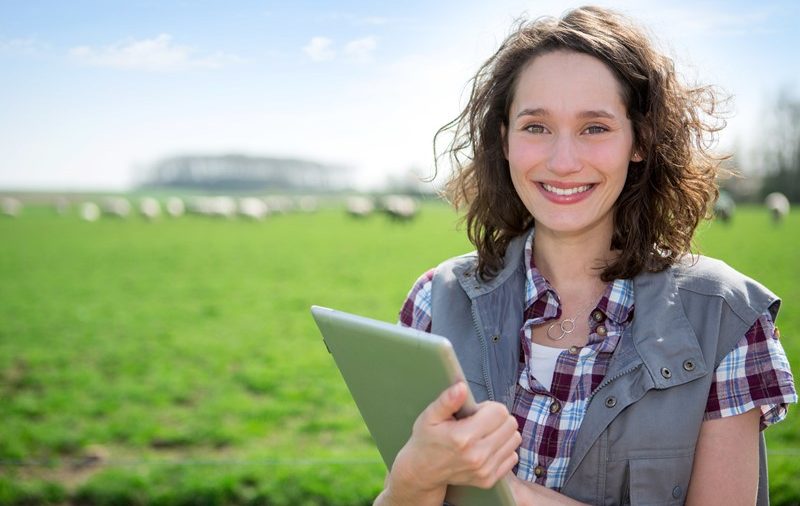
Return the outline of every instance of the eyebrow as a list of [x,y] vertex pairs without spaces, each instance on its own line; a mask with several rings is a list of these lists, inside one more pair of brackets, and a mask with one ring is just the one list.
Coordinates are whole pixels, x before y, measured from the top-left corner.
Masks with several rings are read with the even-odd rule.
[[[600,109],[596,110],[588,110],[579,112],[576,116],[580,119],[604,118],[613,120],[617,117],[610,112]],[[526,108],[519,112],[516,117],[519,118],[525,116],[544,116],[546,117],[550,115],[549,111],[543,108]]]

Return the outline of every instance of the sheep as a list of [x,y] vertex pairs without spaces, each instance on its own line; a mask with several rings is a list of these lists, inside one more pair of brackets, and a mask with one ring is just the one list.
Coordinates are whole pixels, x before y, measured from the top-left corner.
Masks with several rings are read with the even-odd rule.
[[182,216],[185,212],[186,207],[183,200],[178,197],[172,197],[168,198],[166,202],[166,210],[169,215],[174,218]]
[[788,198],[783,194],[779,192],[773,192],[766,196],[765,201],[765,205],[769,211],[772,217],[773,223],[780,224],[783,220],[790,210],[790,204]]
[[262,200],[254,197],[246,197],[239,200],[239,214],[247,218],[260,221],[268,214],[269,210],[266,203]]
[[17,217],[21,213],[23,206],[22,202],[18,199],[11,197],[3,197],[0,201],[0,208],[3,214],[10,217]]
[[383,205],[383,209],[392,219],[400,221],[408,221],[414,218],[418,211],[418,206],[416,201],[412,198],[408,196],[395,195],[391,195],[384,198]]
[[369,216],[374,211],[375,207],[373,200],[367,197],[358,196],[354,196],[347,199],[346,206],[347,213],[351,216],[359,218],[363,218]]
[[102,208],[103,212],[106,214],[120,218],[127,218],[131,212],[131,206],[129,201],[122,197],[109,197],[104,200]]
[[233,218],[237,211],[237,205],[235,200],[231,197],[220,196],[216,197],[198,197],[192,200],[190,207],[191,211],[202,215],[229,218]]
[[714,216],[724,223],[728,223],[732,218],[735,211],[735,203],[728,193],[724,192],[720,192],[719,196],[714,205]]
[[304,196],[299,198],[297,206],[299,210],[305,213],[312,213],[317,211],[319,207],[319,203],[317,198],[312,196]]
[[93,202],[84,202],[80,208],[80,215],[82,219],[89,222],[93,222],[98,220],[101,214],[99,206]]
[[154,198],[150,197],[146,197],[141,199],[139,208],[141,213],[145,218],[149,220],[153,220],[159,217],[161,213],[161,207],[159,202]]

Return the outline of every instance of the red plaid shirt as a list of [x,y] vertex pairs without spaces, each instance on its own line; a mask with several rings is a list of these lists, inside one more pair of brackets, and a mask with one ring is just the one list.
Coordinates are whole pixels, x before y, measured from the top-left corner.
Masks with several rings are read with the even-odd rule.
[[[525,259],[527,269],[525,322],[520,330],[521,349],[520,374],[512,411],[518,421],[522,439],[518,452],[520,459],[515,471],[519,477],[558,490],[562,487],[575,438],[580,427],[590,395],[603,379],[610,359],[623,332],[633,317],[633,283],[629,280],[616,280],[609,285],[594,310],[601,312],[597,320],[589,318],[590,334],[586,347],[565,349],[558,357],[550,389],[546,390],[530,371],[531,328],[547,321],[560,318],[560,304],[555,292],[533,263],[532,233],[526,244]],[[789,365],[770,314],[765,311],[716,368],[706,407],[705,420],[740,414],[757,407],[761,410],[761,428],[785,419],[788,403],[796,402],[797,398]],[[421,276],[411,290],[402,308],[399,319],[401,324],[431,332],[431,282],[434,272],[430,270]]]

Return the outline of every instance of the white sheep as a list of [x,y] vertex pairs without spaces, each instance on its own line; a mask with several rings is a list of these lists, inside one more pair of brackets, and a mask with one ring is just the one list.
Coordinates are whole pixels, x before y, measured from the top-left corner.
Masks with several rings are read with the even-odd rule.
[[120,197],[109,197],[104,199],[102,209],[104,213],[120,218],[127,218],[131,212],[131,207],[130,203],[126,198]]
[[23,206],[22,202],[18,199],[11,197],[3,197],[0,201],[0,208],[3,214],[10,217],[17,217],[21,213]]
[[417,203],[412,197],[399,195],[389,195],[383,199],[383,209],[393,220],[406,221],[413,219],[416,215],[418,211],[418,207]]
[[354,196],[347,199],[346,204],[346,209],[348,214],[354,217],[361,218],[368,216],[374,211],[375,207],[374,201],[370,198],[361,196]]
[[93,202],[84,202],[80,208],[80,215],[82,219],[89,222],[93,222],[98,220],[101,214],[99,206]]
[[773,192],[766,196],[765,200],[765,204],[771,215],[774,223],[778,224],[781,223],[790,210],[790,203],[787,197],[783,194],[779,192]]
[[145,197],[141,199],[139,207],[140,212],[145,218],[149,220],[153,220],[157,218],[161,215],[161,207],[159,202],[155,198],[149,197]]
[[176,218],[181,216],[185,213],[186,207],[183,200],[181,198],[173,196],[168,198],[166,202],[166,211],[171,217]]
[[246,197],[239,200],[239,214],[247,218],[260,221],[262,220],[268,215],[269,211],[267,204],[263,200],[253,197]]

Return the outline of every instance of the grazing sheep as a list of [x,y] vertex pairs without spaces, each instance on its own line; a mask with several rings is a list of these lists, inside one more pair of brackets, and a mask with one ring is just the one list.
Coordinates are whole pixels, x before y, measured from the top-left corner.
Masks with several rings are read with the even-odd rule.
[[154,198],[150,197],[146,197],[141,199],[139,208],[141,213],[145,218],[149,220],[153,220],[157,218],[161,215],[161,207],[159,202]]
[[297,207],[301,211],[305,213],[312,213],[317,211],[319,207],[319,203],[317,198],[312,196],[304,196],[299,198]]
[[239,214],[247,218],[259,221],[265,218],[269,212],[267,205],[263,200],[253,197],[246,197],[239,200]]
[[293,202],[289,197],[278,195],[264,197],[264,201],[271,212],[281,214],[285,214],[293,210]]
[[98,205],[92,202],[84,202],[81,206],[80,211],[80,215],[82,219],[89,222],[93,222],[98,220],[101,214],[101,211]]
[[790,210],[790,204],[788,198],[783,194],[779,192],[773,192],[766,196],[765,201],[765,205],[769,211],[772,217],[773,223],[780,224],[783,220]]
[[191,201],[190,210],[195,213],[207,216],[229,218],[233,218],[236,214],[237,210],[237,206],[236,202],[233,198],[224,196],[219,196],[215,197],[197,197]]
[[727,192],[720,192],[719,196],[714,205],[714,216],[722,222],[726,223],[730,222],[735,211],[735,202]]
[[15,198],[11,197],[3,197],[0,201],[0,208],[3,214],[10,217],[17,217],[21,213],[23,206],[21,201]]
[[393,219],[399,221],[408,221],[414,218],[418,211],[418,206],[416,201],[412,198],[408,196],[395,195],[391,195],[384,198],[383,203],[383,210]]
[[186,208],[183,200],[177,197],[169,197],[166,202],[166,210],[169,215],[174,218],[182,216],[185,212]]
[[354,217],[361,218],[367,217],[374,211],[375,207],[373,200],[367,197],[357,196],[347,198],[346,205],[346,209],[348,214]]
[[120,218],[127,218],[131,212],[131,206],[129,201],[122,197],[109,197],[104,200],[102,208],[103,212],[106,214]]

